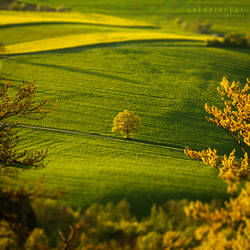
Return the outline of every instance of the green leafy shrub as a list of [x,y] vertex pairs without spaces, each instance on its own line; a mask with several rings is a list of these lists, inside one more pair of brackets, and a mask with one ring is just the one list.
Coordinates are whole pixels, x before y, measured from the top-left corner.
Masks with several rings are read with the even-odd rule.
[[37,4],[36,7],[36,11],[43,12],[51,12],[55,11],[55,9],[48,6]]
[[225,35],[224,38],[219,39],[217,38],[211,39],[207,39],[205,43],[206,46],[209,47],[222,47],[241,48],[249,48],[249,42],[247,37],[243,35],[234,33],[229,33]]
[[46,235],[43,230],[44,229],[35,228],[31,233],[27,239],[25,243],[24,248],[26,250],[48,250],[50,249],[48,239]]
[[179,17],[175,19],[174,22],[176,25],[181,25],[183,23],[183,19],[180,17]]
[[137,246],[139,250],[149,250],[147,249],[155,250],[162,249],[162,235],[157,233],[153,231],[143,236],[138,237],[137,242]]
[[12,249],[14,250],[18,249],[18,240],[17,236],[10,226],[9,222],[5,221],[6,220],[1,220],[0,223],[0,249],[5,250]]
[[[64,201],[59,201],[55,199],[43,198],[39,198],[32,201],[32,207],[35,212],[36,219],[39,226],[39,227],[43,228],[47,235],[49,235],[52,243],[55,243],[55,240],[58,236],[58,230],[59,230],[64,233],[68,228],[68,226],[77,221],[80,219],[80,211],[75,211],[70,207],[63,202]],[[56,228],[57,230],[54,229]]]
[[66,7],[63,5],[59,6],[56,8],[57,13],[58,12],[65,12],[70,11],[70,8]]
[[195,32],[203,34],[209,34],[212,26],[213,24],[209,22],[197,22],[195,25]]

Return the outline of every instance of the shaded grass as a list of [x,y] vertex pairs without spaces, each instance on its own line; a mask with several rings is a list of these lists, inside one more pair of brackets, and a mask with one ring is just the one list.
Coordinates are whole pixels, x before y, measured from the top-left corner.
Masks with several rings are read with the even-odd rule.
[[81,34],[89,34],[99,32],[113,32],[120,29],[100,27],[87,25],[78,24],[80,25],[64,24],[38,24],[34,25],[34,24],[30,25],[5,27],[1,27],[1,41],[5,46],[7,45],[26,42],[31,41],[44,39],[57,37],[70,35]]

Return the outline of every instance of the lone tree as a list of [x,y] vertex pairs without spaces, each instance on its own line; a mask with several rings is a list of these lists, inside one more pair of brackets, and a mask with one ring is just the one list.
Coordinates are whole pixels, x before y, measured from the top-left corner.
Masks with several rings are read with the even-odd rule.
[[41,119],[48,113],[52,111],[56,107],[50,107],[48,100],[37,100],[35,94],[35,87],[33,83],[24,83],[19,87],[15,96],[13,97],[9,95],[10,82],[5,82],[1,88],[0,86],[0,168],[10,165],[24,165],[43,166],[43,161],[47,153],[47,150],[28,150],[20,151],[16,149],[20,141],[17,130],[12,127],[15,125],[15,118],[19,117],[24,118],[37,119]]
[[135,115],[132,111],[126,110],[122,111],[124,112],[119,112],[117,116],[115,117],[113,121],[113,125],[112,132],[114,132],[118,131],[128,139],[130,136],[131,135],[135,134],[137,129],[140,127],[141,127],[141,120],[138,115]]

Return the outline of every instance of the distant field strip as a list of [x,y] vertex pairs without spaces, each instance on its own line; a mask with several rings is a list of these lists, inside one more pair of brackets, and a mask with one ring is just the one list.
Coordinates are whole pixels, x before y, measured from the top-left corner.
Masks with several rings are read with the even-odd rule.
[[61,49],[71,48],[83,46],[87,46],[101,44],[105,44],[123,42],[137,41],[170,40],[176,40],[199,41],[203,41],[208,36],[188,36],[173,34],[164,33],[142,32],[137,33],[133,32],[119,32],[111,33],[110,32],[106,33],[80,34],[39,40],[32,41],[10,45],[5,46],[5,49],[2,53],[3,55],[20,54],[40,52],[45,51],[49,51]]
[[156,25],[146,23],[123,18],[106,15],[92,13],[88,14],[72,13],[57,13],[27,12],[3,11],[0,11],[0,26],[9,25],[23,24],[42,23],[79,23],[88,24],[105,25],[109,26],[142,27],[152,27]]

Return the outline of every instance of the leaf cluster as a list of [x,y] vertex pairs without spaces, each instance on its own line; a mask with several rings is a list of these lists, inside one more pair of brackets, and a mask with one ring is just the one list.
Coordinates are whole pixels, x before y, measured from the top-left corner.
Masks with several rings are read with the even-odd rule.
[[135,134],[136,130],[141,127],[141,120],[138,115],[135,115],[134,112],[127,110],[122,111],[124,112],[119,112],[117,116],[114,118],[113,123],[112,132],[116,132],[117,131],[121,133],[121,134],[125,136],[125,138],[129,138],[131,135]]
[[217,126],[223,128],[233,139],[239,146],[244,153],[246,153],[246,149],[244,144],[250,147],[250,106],[249,83],[250,83],[249,79],[243,88],[240,87],[240,83],[234,81],[230,85],[228,81],[225,76],[221,82],[222,89],[217,88],[218,92],[222,95],[222,100],[224,104],[224,109],[220,110],[217,106],[210,106],[207,104],[205,104],[205,110],[212,117],[206,118]]
[[239,48],[249,48],[249,39],[245,36],[240,34],[234,33],[229,33],[225,35],[225,37],[218,39],[219,38],[208,39],[206,40],[205,45],[208,47],[220,47]]

